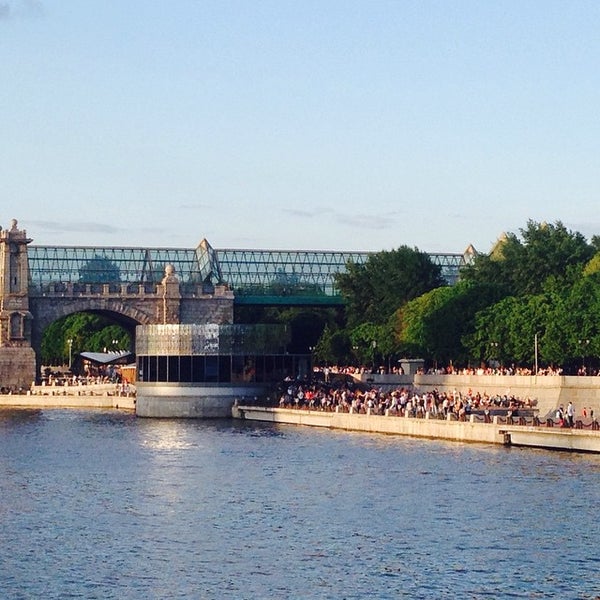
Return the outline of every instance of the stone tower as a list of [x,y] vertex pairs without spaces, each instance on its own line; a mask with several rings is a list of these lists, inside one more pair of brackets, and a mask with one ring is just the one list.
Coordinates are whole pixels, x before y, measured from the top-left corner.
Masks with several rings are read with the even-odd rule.
[[27,246],[32,240],[27,238],[25,230],[18,230],[17,221],[13,219],[9,230],[0,230],[0,387],[14,391],[21,389],[28,389],[35,378],[36,368],[35,353],[31,346],[31,332],[32,316],[29,310],[29,301],[28,292],[29,278]]

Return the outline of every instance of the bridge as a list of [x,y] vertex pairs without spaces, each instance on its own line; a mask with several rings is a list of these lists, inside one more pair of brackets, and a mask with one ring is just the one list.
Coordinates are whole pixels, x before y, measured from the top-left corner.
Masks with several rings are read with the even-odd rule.
[[[44,330],[54,321],[69,314],[86,311],[105,314],[133,333],[136,325],[171,324],[233,324],[234,305],[325,306],[342,305],[342,299],[335,283],[335,275],[344,271],[349,261],[362,264],[369,258],[369,252],[286,250],[214,249],[205,239],[195,248],[168,248],[36,246],[14,219],[9,229],[0,229],[0,385],[9,380],[28,387],[39,368],[39,351]],[[430,254],[432,261],[440,266],[447,283],[455,284],[461,267],[472,260],[475,252],[470,246],[464,254]]]
[[[172,264],[183,294],[197,293],[199,285],[205,290],[220,285],[227,285],[234,295],[234,304],[259,305],[341,305],[342,299],[335,283],[335,275],[345,271],[347,263],[363,264],[368,258],[369,252],[238,249],[214,249],[203,239],[196,249],[168,248],[138,248],[43,246],[29,246],[28,251],[30,289],[34,294],[71,290],[75,292],[96,286],[108,285],[110,289],[127,291],[143,288],[148,292],[163,280],[166,265]],[[454,284],[458,278],[460,268],[472,260],[473,249],[462,254],[429,254],[432,262],[440,266],[444,278],[450,284]]]

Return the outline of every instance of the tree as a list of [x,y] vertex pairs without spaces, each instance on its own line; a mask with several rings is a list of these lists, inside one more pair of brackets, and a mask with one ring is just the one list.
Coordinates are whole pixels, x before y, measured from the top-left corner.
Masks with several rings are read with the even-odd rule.
[[111,324],[91,334],[85,342],[85,347],[88,351],[97,352],[104,352],[128,350],[131,344],[129,334],[120,326],[115,324]]
[[394,314],[396,337],[412,356],[430,357],[434,354],[433,345],[438,346],[441,338],[437,336],[437,332],[432,330],[431,324],[435,314],[456,294],[456,290],[450,287],[442,287],[430,291],[408,302]]
[[552,317],[552,303],[548,295],[542,294],[534,296],[508,297],[476,314],[474,332],[463,337],[463,342],[473,360],[482,361],[498,358],[503,362],[514,362],[519,365],[531,367],[534,362],[535,345],[534,341],[537,335],[541,353],[547,360],[545,332]]
[[316,307],[278,307],[256,306],[236,306],[235,311],[235,322],[247,324],[258,323],[285,324],[290,328],[291,338],[287,350],[292,353],[307,353],[309,349],[315,347],[326,326],[330,326],[335,331],[341,321],[338,309],[329,307],[324,308]]
[[67,340],[72,340],[71,351],[72,356],[83,351],[92,351],[101,352],[105,350],[129,350],[132,346],[132,341],[129,332],[109,318],[102,315],[84,312],[69,315],[51,323],[43,333],[41,345],[41,358],[43,364],[48,365],[67,364],[69,355],[69,345]]
[[364,264],[349,262],[346,271],[335,276],[336,283],[345,301],[348,324],[351,328],[365,322],[384,324],[396,310],[406,302],[432,289],[444,285],[440,267],[432,263],[430,257],[426,254],[402,245],[398,250],[385,251],[370,255]]
[[44,332],[41,343],[41,360],[44,365],[59,365],[65,363],[68,356],[65,352],[65,345],[68,337],[65,333],[65,319],[60,319],[50,324]]
[[564,291],[560,300],[554,302],[554,313],[548,327],[547,333],[553,353],[553,358],[556,362],[561,361],[572,370],[584,362],[586,357],[597,357],[600,353],[600,279],[597,273],[583,277],[570,288]]
[[472,284],[459,282],[456,286],[435,289],[409,302],[395,313],[395,329],[399,342],[408,349],[413,356],[422,356],[438,362],[447,363],[451,361],[460,362],[468,362],[469,354],[462,342],[462,338],[475,331],[475,317],[478,312],[495,303],[504,296],[503,288],[494,284]]
[[313,353],[315,360],[321,364],[339,364],[337,365],[350,364],[353,362],[353,351],[349,335],[345,329],[333,329],[328,326],[326,326],[317,344]]
[[600,272],[600,252],[597,252],[587,263],[583,270],[583,275],[588,276],[593,275]]
[[79,271],[79,279],[80,283],[112,283],[120,281],[120,270],[118,266],[107,258],[97,255],[81,267]]
[[526,228],[520,230],[521,238],[511,232],[503,238],[489,255],[480,255],[476,257],[474,263],[463,270],[461,276],[466,280],[476,282],[486,282],[504,286],[511,294],[518,295],[540,293],[547,278],[552,276],[566,284],[572,283],[573,266],[582,265],[589,261],[595,252],[594,247],[587,243],[583,235],[569,230],[559,221],[554,224],[539,223],[529,220]]

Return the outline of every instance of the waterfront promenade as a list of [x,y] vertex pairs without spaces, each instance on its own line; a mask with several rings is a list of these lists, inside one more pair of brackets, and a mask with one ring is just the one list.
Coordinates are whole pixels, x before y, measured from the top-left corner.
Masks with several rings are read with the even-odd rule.
[[[529,446],[600,453],[600,424],[598,420],[600,401],[600,377],[548,375],[486,375],[466,374],[452,375],[420,374],[410,375],[358,373],[344,383],[334,375],[326,382],[309,386],[294,381],[270,407],[234,406],[232,414],[235,418],[367,432],[457,441]],[[573,427],[564,427],[564,420],[556,416],[557,408],[562,405],[565,411],[570,402],[574,412]]]
[[369,412],[365,414],[337,411],[333,412],[325,411],[235,405],[232,410],[232,416],[238,419],[285,424],[300,425],[369,433],[400,435],[418,438],[438,439],[459,442],[481,443],[526,446],[560,450],[600,453],[600,430],[591,423],[582,423],[580,428],[568,428],[540,423],[534,418],[493,417],[491,423],[485,422],[483,418],[473,414],[468,420],[460,421],[454,420],[450,415],[445,419],[431,418],[429,412],[422,418],[407,416],[376,415]]
[[16,394],[0,394],[0,407],[35,408],[109,408],[135,410],[136,400],[136,393],[135,386],[129,384],[125,390],[121,384],[109,383],[99,383],[83,385],[33,385],[26,393]]
[[376,388],[391,389],[403,386],[420,393],[434,391],[468,394],[469,392],[503,396],[514,396],[531,403],[537,410],[540,418],[554,414],[556,408],[562,404],[566,407],[569,402],[573,403],[577,415],[581,415],[584,407],[587,411],[600,416],[600,376],[528,375],[494,375],[462,374],[452,375],[432,374],[394,375],[361,373],[353,376],[356,381]]

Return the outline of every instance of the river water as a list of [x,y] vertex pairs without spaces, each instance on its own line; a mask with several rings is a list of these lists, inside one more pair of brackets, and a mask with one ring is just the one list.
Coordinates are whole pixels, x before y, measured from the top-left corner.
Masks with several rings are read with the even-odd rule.
[[51,598],[236,598],[308,598],[331,599],[386,598],[596,598],[600,593],[599,523],[600,489],[600,456],[421,440],[235,421],[143,420],[123,411],[3,410],[0,417],[0,597],[8,599]]

